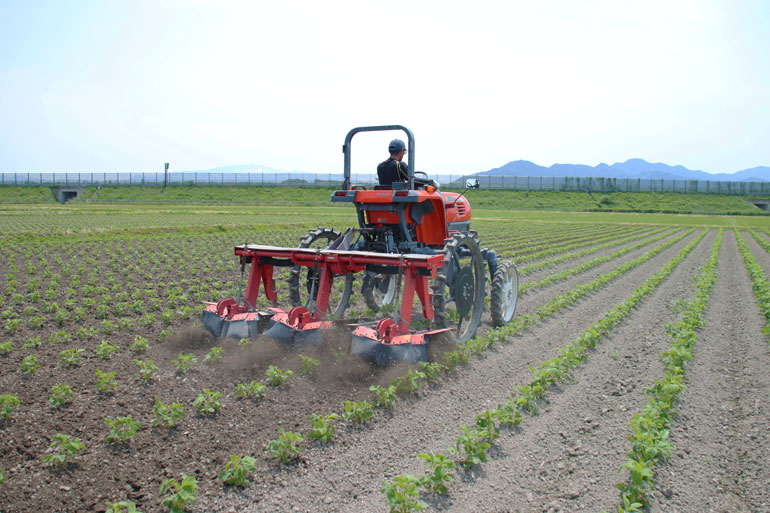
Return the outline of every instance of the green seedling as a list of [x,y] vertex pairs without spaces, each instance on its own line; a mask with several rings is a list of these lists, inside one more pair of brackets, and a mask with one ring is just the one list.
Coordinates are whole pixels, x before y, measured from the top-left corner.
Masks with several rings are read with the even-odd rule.
[[34,336],[26,339],[23,345],[22,344],[22,349],[26,349],[35,348],[42,346],[43,344],[40,336]]
[[200,392],[193,402],[193,406],[195,407],[199,414],[207,416],[213,416],[221,409],[222,405],[221,401],[218,399],[223,395],[219,392],[213,392],[206,387],[201,394]]
[[149,344],[148,339],[139,335],[136,335],[133,343],[129,346],[129,350],[139,353],[145,351],[149,348]]
[[314,359],[311,357],[300,354],[298,355],[302,361],[302,365],[300,371],[300,375],[307,376],[314,376],[317,368],[320,363],[319,360]]
[[270,365],[266,373],[268,383],[272,386],[278,387],[282,386],[285,381],[289,378],[289,376],[293,375],[293,371],[289,370],[283,370],[272,365]]
[[420,380],[424,380],[426,376],[424,372],[411,369],[409,369],[407,375],[402,376],[393,381],[392,383],[395,387],[398,394],[411,394],[417,391],[421,385]]
[[57,384],[52,387],[49,396],[49,402],[52,407],[57,408],[69,403],[72,401],[73,393],[71,387],[65,384]]
[[499,404],[496,410],[493,412],[499,425],[510,427],[516,427],[521,423],[522,419],[520,410],[514,405],[513,400],[510,400],[503,404]]
[[158,370],[158,367],[155,365],[153,360],[142,361],[140,360],[133,360],[138,367],[139,371],[136,377],[143,382],[147,383],[151,381],[153,373]]
[[174,332],[172,328],[167,328],[163,330],[162,330],[160,334],[160,340],[161,342],[165,342],[173,336]]
[[117,327],[113,321],[109,320],[103,320],[100,324],[99,330],[102,334],[109,335],[113,333]]
[[331,440],[336,433],[336,430],[331,421],[339,419],[339,414],[334,413],[324,416],[315,414],[311,414],[311,421],[312,427],[308,437],[325,442],[325,443]]
[[54,436],[54,440],[50,445],[50,454],[45,455],[43,459],[45,463],[53,467],[65,465],[76,457],[85,447],[79,438],[76,438],[69,435],[59,433]]
[[173,321],[174,315],[173,311],[169,310],[166,310],[161,313],[161,321],[165,324],[169,324]]
[[136,433],[140,427],[140,424],[132,419],[129,415],[128,417],[118,417],[114,419],[109,418],[105,418],[105,423],[110,429],[105,441],[110,444],[127,444]]
[[244,337],[244,338],[239,339],[237,343],[238,347],[244,347],[250,344],[251,344],[252,340],[248,338]]
[[21,363],[20,369],[22,373],[30,375],[35,373],[40,366],[37,360],[38,358],[36,354],[32,354],[23,358],[22,365]]
[[243,397],[255,400],[259,399],[265,396],[266,388],[262,383],[255,381],[248,383],[241,383],[234,386],[235,397]]
[[[95,336],[97,332],[94,327],[87,328],[81,325],[76,332],[76,337],[80,340],[88,340]],[[83,319],[81,319],[77,322],[82,322]]]
[[187,354],[179,353],[178,360],[171,360],[176,365],[178,373],[183,374],[187,373],[193,364],[197,363],[197,359],[193,353]]
[[213,365],[222,361],[223,357],[223,353],[224,351],[222,347],[218,346],[212,348],[207,354],[204,359],[204,363],[209,365]]
[[363,424],[372,418],[373,414],[373,408],[371,403],[367,401],[344,401],[344,410],[343,417],[345,420],[352,421],[357,424]]
[[155,399],[155,405],[153,409],[154,417],[151,423],[154,426],[160,426],[170,428],[175,427],[177,422],[184,417],[184,410],[182,405],[178,403],[173,403],[169,405],[164,403],[156,396]]
[[152,313],[147,313],[139,320],[140,324],[145,327],[149,327],[153,325],[155,323],[156,319],[154,314]]
[[382,487],[381,491],[387,498],[390,508],[390,513],[408,513],[414,511],[423,511],[428,505],[419,499],[419,493],[417,488],[420,483],[413,475],[400,475],[394,477],[392,482],[386,481]]
[[420,371],[424,374],[426,382],[430,382],[436,380],[440,376],[441,372],[445,367],[441,363],[435,362],[419,362],[418,364]]
[[387,409],[392,408],[396,398],[396,388],[394,385],[390,385],[386,388],[375,385],[371,385],[369,389],[375,394],[374,402],[374,406]]
[[52,345],[60,344],[68,342],[71,340],[70,334],[63,331],[58,331],[51,334],[47,342]]
[[84,349],[74,348],[69,348],[59,353],[59,357],[66,366],[71,367],[79,366],[82,363],[81,356],[85,351]]
[[111,344],[107,341],[103,340],[100,344],[96,346],[95,352],[97,357],[103,359],[108,359],[111,355],[120,349],[116,346]]
[[225,466],[224,470],[219,473],[218,477],[224,484],[244,488],[248,483],[248,473],[256,471],[256,458],[248,456],[240,456],[233,454],[229,462]]
[[14,411],[15,407],[20,404],[17,394],[13,393],[14,394],[0,394],[0,417],[4,420],[8,419]]
[[623,502],[622,506],[618,505],[618,513],[641,513],[645,505],[639,502],[635,502],[629,497],[623,494],[622,498]]
[[447,484],[455,481],[455,475],[451,472],[455,467],[454,461],[447,459],[443,453],[434,453],[422,453],[417,456],[425,461],[427,465],[427,472],[425,476],[420,479],[420,485],[433,493],[442,495],[447,493]]
[[275,440],[271,440],[266,446],[266,450],[270,453],[271,457],[275,458],[279,463],[284,464],[288,463],[290,459],[292,459],[298,456],[300,451],[296,444],[304,441],[301,435],[297,434],[281,429],[279,438]]
[[647,497],[647,490],[653,487],[652,482],[654,478],[654,474],[647,461],[628,458],[619,470],[628,469],[631,478],[631,482],[618,483],[617,486],[625,500],[626,498],[631,503],[640,503],[644,505],[648,504]]
[[115,371],[109,372],[104,372],[96,368],[95,372],[97,379],[96,386],[99,391],[105,394],[111,393],[117,386],[117,382],[115,379],[116,373]]
[[122,501],[114,503],[107,501],[107,508],[105,513],[143,513],[136,509],[135,503],[128,501]]
[[477,415],[475,420],[477,429],[477,431],[486,441],[491,442],[499,437],[499,428],[497,425],[497,418],[494,411],[486,410],[485,411]]
[[181,484],[174,479],[169,479],[163,482],[160,487],[160,493],[167,495],[160,501],[164,507],[168,508],[171,513],[184,513],[185,507],[190,503],[195,502],[195,495],[197,491],[197,480],[191,476],[183,476]]
[[8,341],[0,343],[0,355],[6,355],[10,353],[13,349],[13,342],[11,341]]
[[487,456],[486,451],[492,446],[487,441],[484,433],[473,429],[469,426],[461,426],[462,433],[458,438],[456,442],[456,449],[459,455],[464,453],[464,458],[458,461],[468,470],[475,465],[487,462]]

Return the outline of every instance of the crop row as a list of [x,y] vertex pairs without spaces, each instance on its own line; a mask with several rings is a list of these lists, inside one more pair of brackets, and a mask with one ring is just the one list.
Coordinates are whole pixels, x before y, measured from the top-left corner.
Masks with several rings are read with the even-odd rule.
[[514,249],[507,251],[502,251],[502,257],[511,257],[518,263],[523,264],[575,249],[591,246],[621,237],[627,233],[637,231],[635,230],[624,230],[621,232],[614,232],[605,236],[590,233],[581,237],[567,237],[563,240],[551,243],[531,245],[522,245],[519,252]]
[[668,438],[678,396],[684,389],[685,362],[692,359],[697,333],[704,323],[703,317],[716,277],[716,270],[722,238],[722,230],[720,230],[708,259],[701,269],[700,274],[695,284],[695,298],[687,305],[681,320],[666,326],[666,332],[671,336],[670,349],[660,356],[664,366],[664,376],[646,390],[647,402],[641,412],[633,416],[631,422],[632,434],[629,438],[631,448],[621,469],[627,470],[629,477],[627,481],[617,484],[621,494],[622,505],[618,508],[620,513],[638,512],[649,505],[648,494],[654,487],[654,468],[659,462],[666,461],[674,448]]
[[531,290],[543,288],[567,279],[571,276],[584,272],[630,252],[668,237],[673,232],[667,232],[652,238],[643,240],[639,242],[624,247],[608,255],[599,256],[584,262],[576,266],[557,273],[552,274],[536,282],[525,282],[520,287],[520,293],[524,294]]
[[[532,367],[533,379],[527,384],[515,387],[513,396],[493,410],[482,411],[476,417],[474,426],[462,426],[452,454],[462,466],[468,468],[486,461],[487,451],[500,435],[501,427],[515,427],[523,421],[522,413],[537,414],[539,404],[545,399],[551,385],[569,383],[573,369],[588,359],[591,350],[630,313],[637,304],[656,289],[687,256],[708,232],[704,231],[657,272],[637,287],[625,301],[608,311],[604,318],[592,324],[571,344],[561,350],[559,356],[542,363],[537,367]],[[400,512],[424,509],[425,503],[419,500],[418,486],[424,487],[427,492],[445,493],[447,484],[455,478],[451,473],[454,464],[445,454],[419,454],[429,465],[425,476],[402,475],[395,477],[392,482],[385,482],[382,490],[393,512]],[[437,479],[441,481],[441,487],[436,486]]]
[[564,229],[550,237],[529,237],[517,243],[512,241],[508,243],[504,252],[509,251],[519,259],[525,256],[529,259],[537,258],[530,255],[536,255],[546,249],[569,246],[576,244],[583,244],[590,242],[604,241],[627,233],[641,231],[639,227],[611,226],[601,227],[590,227],[581,226],[576,228]]
[[761,265],[757,263],[755,258],[742,236],[736,230],[736,236],[739,249],[752,282],[752,287],[760,309],[765,319],[765,326],[762,333],[770,334],[770,283]]
[[[148,213],[144,210],[135,211],[128,209],[113,211],[103,211],[95,209],[76,212],[68,211],[26,211],[16,214],[5,212],[0,215],[0,240],[7,238],[18,239],[20,235],[31,236],[40,236],[84,234],[115,231],[115,232],[154,229],[187,229],[192,227],[228,229],[258,225],[264,226],[260,231],[267,231],[266,227],[273,223],[276,211],[261,212],[255,209],[245,213],[235,212],[231,210],[209,213],[161,210],[156,213]],[[296,226],[307,226],[306,219],[297,214]],[[292,217],[290,213],[283,220],[282,225],[290,224]]]
[[566,252],[558,256],[527,264],[519,267],[519,276],[522,277],[537,271],[571,260],[577,259],[595,253],[599,251],[658,234],[667,230],[669,234],[673,233],[677,229],[670,229],[662,227],[656,229],[635,231],[630,235],[625,236],[621,238],[613,238],[608,242],[604,242],[579,251],[570,252]]

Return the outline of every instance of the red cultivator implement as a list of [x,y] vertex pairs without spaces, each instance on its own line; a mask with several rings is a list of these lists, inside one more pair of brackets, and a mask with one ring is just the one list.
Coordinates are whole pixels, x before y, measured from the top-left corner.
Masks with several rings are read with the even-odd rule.
[[[332,318],[342,318],[349,301],[356,273],[364,273],[361,292],[367,305],[376,312],[387,307],[394,312],[393,317],[348,325],[354,329],[350,349],[352,353],[381,364],[397,361],[418,362],[426,359],[425,345],[431,335],[446,333],[461,343],[473,337],[481,321],[486,293],[486,270],[491,278],[491,313],[493,325],[502,325],[513,317],[518,295],[518,277],[514,263],[507,261],[499,262],[494,251],[479,246],[476,232],[470,230],[470,206],[463,194],[439,192],[437,182],[414,177],[414,137],[404,126],[357,127],[348,133],[343,149],[345,156],[345,179],[342,190],[333,192],[331,201],[354,203],[360,224],[340,234],[330,229],[314,230],[295,248],[254,245],[236,246],[235,252],[244,268],[251,265],[245,294],[237,300],[230,298],[207,304],[203,314],[204,326],[216,336],[251,338],[263,333],[288,345],[321,344],[321,329],[332,327]],[[351,139],[357,132],[401,129],[408,135],[410,176],[408,182],[396,182],[389,186],[375,186],[373,190],[350,185]],[[294,307],[257,309],[260,287],[267,300],[275,302],[277,297],[273,275],[275,266],[290,267],[290,296]],[[331,297],[335,278],[341,286],[341,297]],[[421,317],[414,320],[415,295],[421,306]],[[301,298],[303,288],[307,291],[305,302]],[[319,240],[323,246],[309,247]],[[466,186],[478,187],[477,181]]]

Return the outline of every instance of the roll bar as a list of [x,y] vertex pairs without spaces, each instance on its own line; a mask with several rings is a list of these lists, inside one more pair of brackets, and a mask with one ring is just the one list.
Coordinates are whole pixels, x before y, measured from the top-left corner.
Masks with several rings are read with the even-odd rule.
[[344,174],[343,189],[346,190],[350,188],[351,184],[351,149],[352,139],[354,135],[360,132],[402,130],[407,136],[408,141],[407,146],[409,175],[408,182],[409,189],[414,189],[414,135],[409,129],[401,125],[382,125],[380,126],[373,126],[357,127],[350,130],[346,136],[344,145],[342,149],[344,154]]

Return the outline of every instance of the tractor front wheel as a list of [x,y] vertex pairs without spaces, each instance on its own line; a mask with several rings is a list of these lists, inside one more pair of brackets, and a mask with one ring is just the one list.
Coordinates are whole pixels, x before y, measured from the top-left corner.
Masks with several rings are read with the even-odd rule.
[[509,322],[513,317],[517,304],[519,285],[517,268],[514,263],[508,260],[504,260],[499,265],[492,279],[490,305],[490,312],[494,326],[502,326]]

